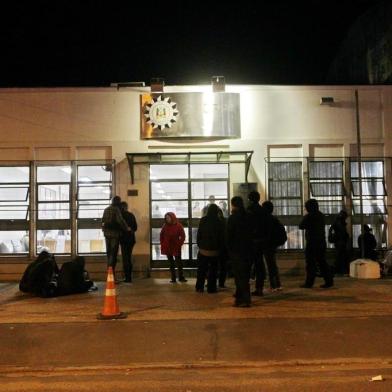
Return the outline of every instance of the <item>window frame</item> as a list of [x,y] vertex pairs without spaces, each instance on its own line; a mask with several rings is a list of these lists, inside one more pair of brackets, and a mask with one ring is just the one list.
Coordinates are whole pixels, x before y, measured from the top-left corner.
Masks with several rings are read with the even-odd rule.
[[[76,222],[75,227],[75,231],[76,253],[83,255],[102,255],[106,254],[106,250],[85,252],[80,251],[80,230],[102,230],[102,215],[96,214],[100,216],[92,217],[80,217],[80,213],[84,210],[83,206],[105,206],[102,208],[97,208],[97,211],[102,211],[111,204],[111,200],[114,194],[115,185],[114,180],[114,171],[115,167],[114,162],[101,164],[96,161],[91,163],[88,163],[79,161],[75,163],[75,175],[73,180],[75,185],[75,206],[76,210],[75,219]],[[84,177],[80,173],[80,167],[97,167],[106,168],[110,167],[110,170],[105,170],[110,172],[109,180],[106,181],[102,180],[80,181]],[[80,188],[96,187],[101,186],[105,188],[109,188],[110,192],[106,194],[106,198],[80,198]]]

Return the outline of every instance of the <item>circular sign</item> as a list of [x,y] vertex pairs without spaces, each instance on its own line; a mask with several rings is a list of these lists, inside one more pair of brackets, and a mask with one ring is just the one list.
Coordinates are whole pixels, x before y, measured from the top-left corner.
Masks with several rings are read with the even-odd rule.
[[157,98],[153,98],[152,102],[146,105],[146,110],[144,114],[147,120],[147,123],[151,125],[153,129],[157,128],[161,130],[165,128],[171,128],[172,126],[177,120],[176,118],[179,112],[176,108],[176,103],[172,101],[169,97],[163,98],[160,96]]

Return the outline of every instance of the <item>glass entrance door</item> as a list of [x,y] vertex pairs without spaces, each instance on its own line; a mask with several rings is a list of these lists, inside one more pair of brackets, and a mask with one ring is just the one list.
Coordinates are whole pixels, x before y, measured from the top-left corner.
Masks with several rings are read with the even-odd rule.
[[197,249],[196,241],[197,237],[197,230],[200,219],[205,214],[209,204],[216,203],[227,217],[228,211],[229,185],[229,169],[228,164],[190,164],[168,164],[150,165],[150,243],[151,267],[168,267],[166,256],[160,254],[160,231],[164,223],[164,215],[168,212],[174,212],[184,228],[186,237],[182,250],[182,258],[186,267],[196,267]]

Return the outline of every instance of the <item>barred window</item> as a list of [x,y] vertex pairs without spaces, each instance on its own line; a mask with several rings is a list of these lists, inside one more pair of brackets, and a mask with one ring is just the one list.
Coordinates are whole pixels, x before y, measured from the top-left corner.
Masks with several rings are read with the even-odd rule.
[[303,232],[298,228],[298,224],[302,216],[303,211],[302,196],[302,162],[296,162],[270,162],[268,165],[268,198],[274,205],[274,214],[278,216],[286,228],[288,239],[282,248],[285,249],[299,249],[303,248]]
[[385,184],[384,175],[383,161],[363,161],[361,164],[361,168],[362,180],[359,179],[359,165],[357,161],[352,161],[350,165],[351,184],[353,212],[354,215],[360,215],[360,205],[361,201],[360,194],[362,190],[363,215],[375,215],[386,214],[385,196],[387,195]]
[[309,181],[310,195],[318,200],[320,209],[324,214],[337,214],[344,206],[344,201],[345,191],[343,179],[343,161],[309,161]]

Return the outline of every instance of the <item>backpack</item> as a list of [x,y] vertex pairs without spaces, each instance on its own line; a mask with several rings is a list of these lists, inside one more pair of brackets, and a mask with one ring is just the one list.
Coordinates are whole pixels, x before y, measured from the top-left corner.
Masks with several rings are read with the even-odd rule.
[[276,247],[279,247],[285,244],[287,240],[287,234],[285,228],[280,221],[276,218],[274,218],[273,221],[273,237],[274,243]]

